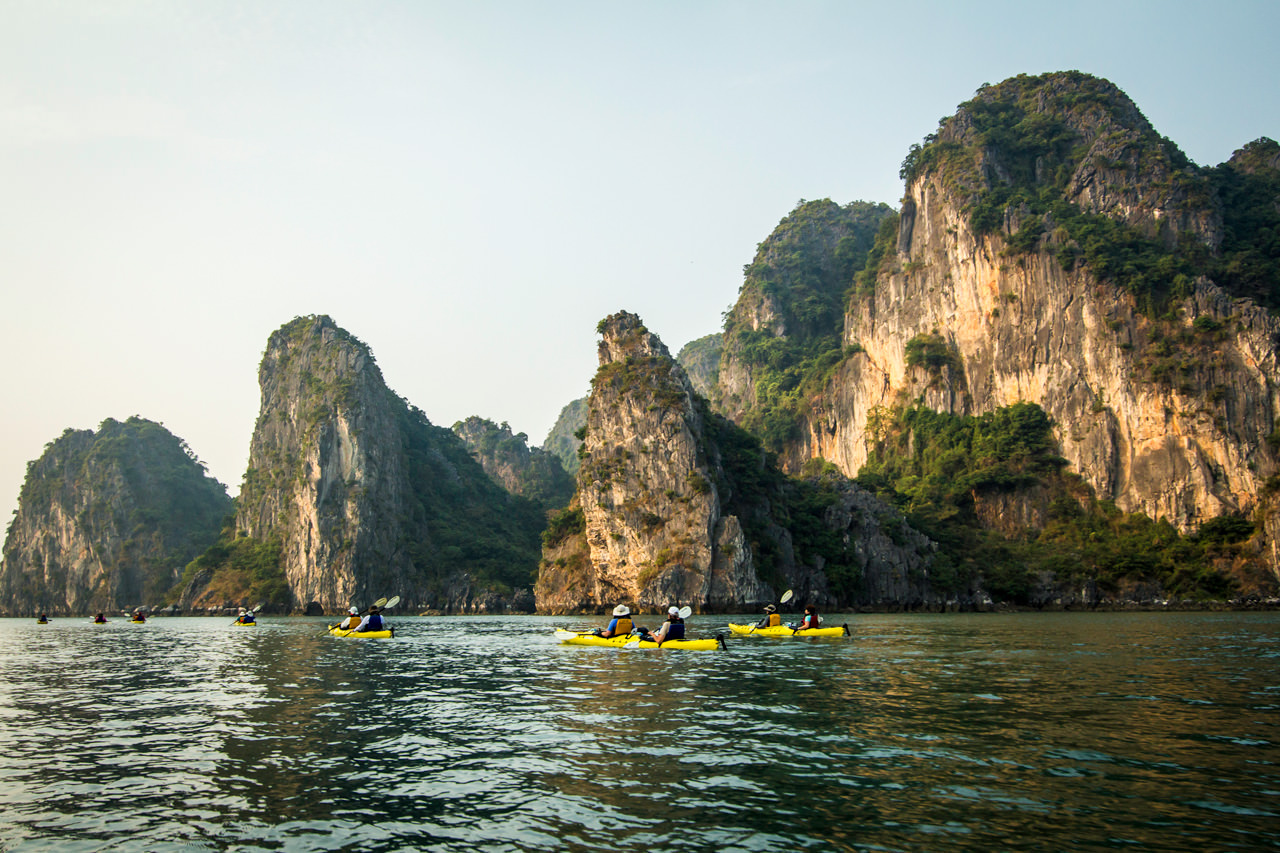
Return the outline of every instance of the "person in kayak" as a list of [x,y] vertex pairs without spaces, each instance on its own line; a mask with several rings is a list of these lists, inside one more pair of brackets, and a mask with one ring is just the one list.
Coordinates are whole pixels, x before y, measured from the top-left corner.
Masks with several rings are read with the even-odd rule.
[[355,629],[356,633],[384,631],[389,629],[381,615],[381,611],[378,606],[374,605],[370,607],[369,611],[359,623]]
[[626,604],[618,604],[613,611],[613,618],[605,630],[596,629],[594,633],[602,637],[610,637],[627,635],[633,632],[634,623],[631,618],[631,612]]
[[253,612],[241,607],[236,621],[241,624],[253,624],[257,621]]
[[666,620],[657,632],[648,638],[659,644],[668,640],[679,640],[685,638],[685,624],[679,613],[679,607],[671,606],[668,610],[668,614]]
[[96,615],[93,622],[99,624],[104,624],[108,621],[103,613],[99,611]]
[[145,622],[146,618],[145,614],[140,610],[133,613],[131,618],[133,622]]
[[40,613],[37,619],[37,623],[41,624],[45,624],[49,621],[47,615],[44,613]]
[[780,626],[782,624],[781,617],[777,612],[777,606],[770,604],[764,608],[765,616],[754,626],[758,629]]
[[340,630],[354,630],[360,624],[361,620],[359,611],[357,607],[351,606],[348,611],[348,615],[336,626]]
[[806,605],[803,618],[795,630],[815,629],[819,627],[821,621],[816,611],[816,607],[812,605]]

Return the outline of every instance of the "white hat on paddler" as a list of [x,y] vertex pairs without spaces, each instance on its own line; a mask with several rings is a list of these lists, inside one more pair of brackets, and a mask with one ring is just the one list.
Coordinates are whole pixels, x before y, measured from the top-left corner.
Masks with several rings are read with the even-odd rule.
[[626,604],[619,604],[614,608],[613,613],[614,616],[619,617],[630,615],[630,611]]

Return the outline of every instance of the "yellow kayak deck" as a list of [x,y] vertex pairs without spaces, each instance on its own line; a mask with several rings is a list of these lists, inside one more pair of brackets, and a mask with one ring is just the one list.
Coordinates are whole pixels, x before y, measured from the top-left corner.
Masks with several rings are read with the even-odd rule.
[[554,634],[563,644],[621,648],[629,646],[642,649],[714,650],[723,646],[723,637],[713,638],[672,640],[661,643],[641,640],[640,635],[632,634],[613,637],[603,637],[590,633],[573,632],[565,629],[557,628]]
[[335,637],[354,638],[381,639],[388,639],[394,637],[394,629],[387,629],[379,631],[370,631],[360,632],[349,630],[340,629],[335,626],[329,626],[329,633]]

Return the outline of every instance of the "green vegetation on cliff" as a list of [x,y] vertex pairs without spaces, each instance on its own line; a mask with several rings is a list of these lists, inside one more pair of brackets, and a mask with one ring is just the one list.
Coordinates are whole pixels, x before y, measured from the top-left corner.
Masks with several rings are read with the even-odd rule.
[[[974,418],[938,413],[923,407],[879,411],[869,426],[871,453],[856,482],[903,510],[912,525],[940,543],[941,551],[932,571],[934,586],[942,590],[963,591],[977,580],[997,599],[1028,604],[1042,571],[1074,584],[1091,581],[1110,593],[1129,585],[1158,583],[1166,593],[1195,598],[1220,598],[1238,589],[1237,577],[1223,568],[1233,562],[1255,529],[1250,520],[1228,517],[1208,521],[1195,535],[1181,536],[1168,522],[1118,510],[1112,503],[1097,500],[1079,479],[1065,473],[1048,416],[1037,405],[1021,403]],[[983,524],[977,505],[1003,495],[1040,507],[1043,525],[999,532]]]
[[[184,442],[157,423],[134,416],[122,422],[107,418],[96,432],[69,429],[48,445],[40,458],[30,463],[19,499],[19,509],[9,527],[5,544],[4,599],[9,606],[23,606],[22,597],[40,596],[52,612],[62,612],[60,607],[112,609],[159,602],[177,579],[185,564],[217,539],[219,526],[232,504],[223,486],[208,476],[204,466]],[[91,589],[67,589],[72,566],[104,573],[101,585]],[[47,532],[59,528],[58,537],[74,545],[75,553],[63,553],[47,544]],[[85,566],[86,552],[100,566]]]
[[743,426],[760,436],[769,449],[777,451],[794,436],[809,397],[821,389],[836,366],[854,350],[841,346],[846,294],[867,262],[883,222],[894,213],[887,205],[856,201],[842,207],[828,199],[801,202],[760,246],[754,261],[744,269],[745,279],[737,305],[725,316],[725,349],[750,370],[755,386],[755,399],[744,406]]
[[[985,86],[920,145],[913,145],[902,165],[901,175],[909,184],[924,173],[933,173],[960,202],[976,235],[1002,233],[1011,255],[1049,249],[1066,270],[1083,263],[1097,279],[1117,284],[1133,293],[1142,314],[1159,318],[1190,291],[1196,276],[1207,276],[1234,295],[1250,297],[1273,311],[1280,310],[1280,177],[1276,167],[1275,142],[1266,138],[1254,141],[1228,163],[1213,169],[1197,168],[1173,142],[1155,132],[1127,96],[1109,82],[1077,71],[1033,76],[1021,75],[994,86]],[[1109,215],[1088,211],[1069,200],[1086,185],[1107,181],[1126,187],[1158,206],[1163,223],[1221,213],[1224,229],[1220,252],[1213,253],[1203,236],[1188,230],[1153,233]]]

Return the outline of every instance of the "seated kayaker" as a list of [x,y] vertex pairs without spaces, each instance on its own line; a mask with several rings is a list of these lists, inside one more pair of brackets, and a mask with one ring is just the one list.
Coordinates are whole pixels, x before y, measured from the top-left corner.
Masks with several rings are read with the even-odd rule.
[[103,624],[108,622],[103,612],[98,612],[94,619],[94,623]]
[[241,624],[254,624],[256,620],[253,612],[241,607],[236,621]]
[[360,622],[354,630],[359,633],[366,632],[374,632],[387,630],[386,624],[382,618],[380,608],[375,605],[370,607],[369,611]]
[[146,618],[145,614],[141,610],[133,612],[131,619],[135,622],[144,622]]
[[359,610],[356,606],[351,606],[348,611],[348,615],[340,622],[338,623],[337,628],[341,630],[354,630],[360,624],[361,620]]
[[807,605],[804,609],[804,616],[795,630],[815,629],[819,627],[821,621],[814,605]]
[[44,613],[40,613],[37,619],[37,623],[44,624],[49,621],[47,615]]
[[781,617],[777,612],[777,606],[770,604],[764,608],[765,615],[754,627],[758,629],[780,626],[782,624]]
[[668,614],[666,620],[657,632],[648,638],[660,644],[665,641],[685,639],[685,626],[684,621],[679,614],[679,607],[671,606],[668,610]]
[[628,605],[620,604],[613,609],[613,618],[606,629],[602,631],[596,629],[595,633],[602,637],[611,637],[628,635],[633,632],[634,624],[631,618],[631,612]]

